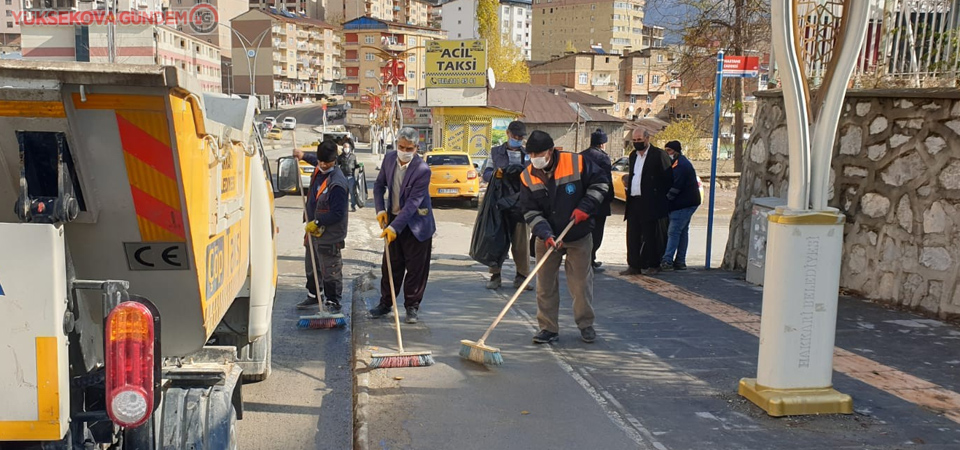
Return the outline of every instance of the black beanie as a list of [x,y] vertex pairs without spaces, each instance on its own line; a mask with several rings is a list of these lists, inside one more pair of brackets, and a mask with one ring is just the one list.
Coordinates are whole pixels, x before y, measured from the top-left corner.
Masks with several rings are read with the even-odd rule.
[[336,161],[338,153],[338,148],[336,143],[332,140],[325,140],[318,145],[317,152],[318,161],[323,162],[332,162]]
[[591,134],[590,143],[591,147],[596,147],[600,145],[608,142],[607,135],[603,131],[603,130],[599,128]]
[[667,142],[664,146],[665,148],[669,148],[673,150],[678,153],[682,153],[681,143],[678,141],[674,140]]
[[550,135],[540,130],[536,130],[532,132],[527,140],[526,149],[528,153],[539,153],[554,148],[554,142]]

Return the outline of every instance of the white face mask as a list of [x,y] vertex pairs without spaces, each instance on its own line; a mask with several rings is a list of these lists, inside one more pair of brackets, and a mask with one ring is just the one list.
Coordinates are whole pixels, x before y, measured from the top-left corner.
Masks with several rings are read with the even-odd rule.
[[542,157],[531,157],[530,161],[533,166],[537,169],[543,169],[548,166],[549,162],[548,157],[544,156]]
[[398,151],[397,154],[398,154],[398,158],[401,162],[406,163],[410,162],[413,158],[416,153],[414,150],[414,152],[410,152]]
[[324,174],[328,174],[334,170],[332,169],[336,168],[333,166],[328,169],[322,169],[318,167],[320,173]]
[[345,153],[349,153],[351,150],[350,146],[344,146],[343,148],[343,152]]

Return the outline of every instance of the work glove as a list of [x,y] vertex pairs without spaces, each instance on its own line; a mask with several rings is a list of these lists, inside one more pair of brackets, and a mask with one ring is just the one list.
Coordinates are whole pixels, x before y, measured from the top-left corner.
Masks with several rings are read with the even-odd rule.
[[554,248],[555,250],[559,250],[562,246],[562,240],[561,242],[557,242],[554,237],[551,236],[545,240],[545,245],[549,248]]
[[324,229],[324,227],[319,226],[315,221],[311,221],[306,224],[304,230],[308,233],[314,237],[318,238],[322,236]]
[[497,168],[494,175],[496,179],[502,179],[504,173],[502,168]]
[[379,226],[383,229],[387,227],[389,223],[388,216],[386,212],[382,211],[377,214],[377,219]]
[[382,233],[381,233],[380,237],[386,239],[387,243],[389,244],[396,240],[397,236],[396,232],[393,228],[388,226],[389,227],[384,228]]
[[504,174],[509,178],[516,178],[523,172],[524,168],[521,164],[511,164],[504,170]]
[[581,223],[585,221],[590,217],[589,214],[585,212],[578,208],[573,211],[571,218],[575,225]]

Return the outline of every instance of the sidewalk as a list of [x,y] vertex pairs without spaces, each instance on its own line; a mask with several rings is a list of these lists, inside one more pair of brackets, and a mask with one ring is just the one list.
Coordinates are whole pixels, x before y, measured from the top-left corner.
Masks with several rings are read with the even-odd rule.
[[[361,312],[378,302],[378,279],[355,297],[353,322],[357,363],[358,448],[465,449],[754,449],[901,448],[960,449],[960,328],[852,298],[841,298],[837,330],[834,387],[854,398],[855,415],[772,418],[736,394],[739,378],[756,376],[761,290],[742,281],[742,273],[690,271],[650,278],[610,276],[621,269],[611,266],[595,280],[598,341],[591,345],[579,341],[564,283],[561,279],[561,340],[550,346],[534,346],[530,340],[536,329],[535,293],[525,293],[487,342],[501,349],[505,363],[499,367],[485,367],[459,358],[459,339],[477,340],[512,293],[512,289],[484,290],[485,268],[437,247],[419,325],[402,324],[406,349],[432,351],[437,364],[426,368],[366,369],[370,351],[395,351],[396,341],[391,319],[369,319]],[[504,270],[504,287],[513,279],[511,265]]]

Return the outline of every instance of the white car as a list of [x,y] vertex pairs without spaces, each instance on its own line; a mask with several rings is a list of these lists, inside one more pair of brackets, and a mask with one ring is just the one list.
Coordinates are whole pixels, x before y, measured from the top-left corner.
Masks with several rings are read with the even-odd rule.
[[282,125],[282,129],[288,130],[292,130],[295,129],[297,122],[295,118],[291,117],[288,117],[283,119]]
[[276,118],[274,117],[267,117],[263,119],[262,123],[267,124],[268,124],[269,128],[272,128],[276,126]]

